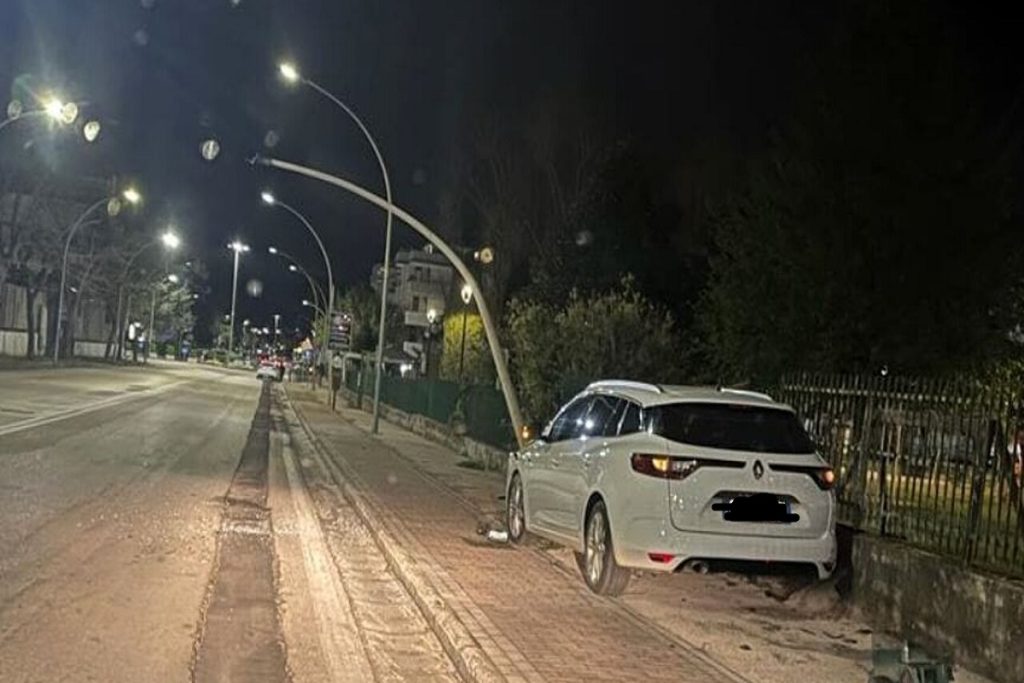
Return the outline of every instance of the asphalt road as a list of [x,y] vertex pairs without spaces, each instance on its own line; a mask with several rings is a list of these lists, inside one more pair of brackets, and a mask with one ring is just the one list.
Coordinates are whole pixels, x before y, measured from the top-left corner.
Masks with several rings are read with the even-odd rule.
[[326,473],[296,449],[275,388],[257,381],[253,373],[158,361],[146,367],[100,367],[0,372],[0,681],[280,681],[457,680],[455,669],[420,612],[376,551],[366,529],[347,509]]

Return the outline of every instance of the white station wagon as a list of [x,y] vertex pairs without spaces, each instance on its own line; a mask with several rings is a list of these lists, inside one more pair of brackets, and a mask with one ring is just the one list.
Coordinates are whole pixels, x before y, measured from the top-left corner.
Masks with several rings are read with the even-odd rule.
[[594,382],[562,408],[535,441],[510,457],[507,487],[507,515],[510,541],[520,542],[528,531],[572,548],[587,585],[598,594],[617,595],[625,589],[632,569],[671,572],[692,564],[720,560],[812,564],[821,579],[831,575],[836,558],[834,473],[817,451],[791,407],[775,402],[767,395],[739,390],[656,385],[626,381]]

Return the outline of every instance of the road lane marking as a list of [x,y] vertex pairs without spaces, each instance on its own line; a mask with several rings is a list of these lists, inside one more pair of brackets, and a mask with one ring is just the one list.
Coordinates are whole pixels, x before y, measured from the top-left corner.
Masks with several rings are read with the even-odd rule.
[[318,634],[323,655],[332,681],[370,681],[375,679],[366,651],[359,636],[349,597],[337,574],[321,527],[313,510],[313,503],[297,469],[290,435],[282,434],[281,452],[296,519],[296,532],[301,546],[304,567],[310,592],[314,597],[312,604],[318,626]]
[[0,427],[0,437],[26,430],[32,429],[93,412],[108,407],[149,396],[157,395],[187,383],[192,380],[182,380],[144,391],[137,391],[93,402],[83,406],[71,408],[19,421]]

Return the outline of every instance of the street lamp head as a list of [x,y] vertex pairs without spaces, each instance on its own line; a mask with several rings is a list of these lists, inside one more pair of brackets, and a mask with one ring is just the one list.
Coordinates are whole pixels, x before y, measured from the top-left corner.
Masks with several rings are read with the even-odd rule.
[[129,187],[122,192],[122,197],[131,204],[138,204],[141,200],[141,195],[135,188]]
[[172,231],[170,229],[161,235],[161,240],[164,246],[169,249],[177,249],[181,243],[179,236]]
[[427,311],[426,315],[428,322],[432,324],[436,321],[438,317],[438,313],[435,308],[431,308]]
[[268,190],[261,191],[261,200],[266,204],[271,206],[275,204],[275,198],[272,192]]
[[228,248],[238,253],[248,252],[250,248],[248,245],[244,244],[237,240],[236,240],[228,245]]
[[279,65],[279,73],[288,83],[295,83],[299,81],[301,77],[295,65],[289,62],[284,62]]
[[290,272],[298,272],[298,267],[294,264],[290,264],[288,268]]
[[44,110],[48,116],[57,121],[63,121],[64,104],[59,98],[52,98],[45,103]]
[[469,304],[472,298],[473,294],[473,290],[471,286],[467,283],[462,286],[461,293],[461,297],[465,304]]
[[273,254],[271,255],[276,255],[278,254],[278,250],[275,246],[271,246],[269,247],[268,248],[268,253]]
[[178,284],[180,281],[179,275],[172,273],[167,276],[167,280],[171,283],[174,284]]
[[301,303],[302,303],[302,305],[307,307],[311,306],[311,302],[307,299],[303,299]]

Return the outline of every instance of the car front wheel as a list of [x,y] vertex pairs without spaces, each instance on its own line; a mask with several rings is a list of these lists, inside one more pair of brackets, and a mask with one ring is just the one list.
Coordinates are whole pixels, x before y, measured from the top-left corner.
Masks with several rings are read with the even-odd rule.
[[521,543],[526,534],[524,501],[522,481],[518,473],[513,475],[507,496],[507,524],[509,539],[512,543]]
[[591,508],[586,518],[584,552],[575,554],[578,566],[589,588],[594,592],[601,595],[614,596],[620,595],[625,589],[630,579],[630,570],[621,567],[615,562],[611,532],[605,504],[599,500]]

